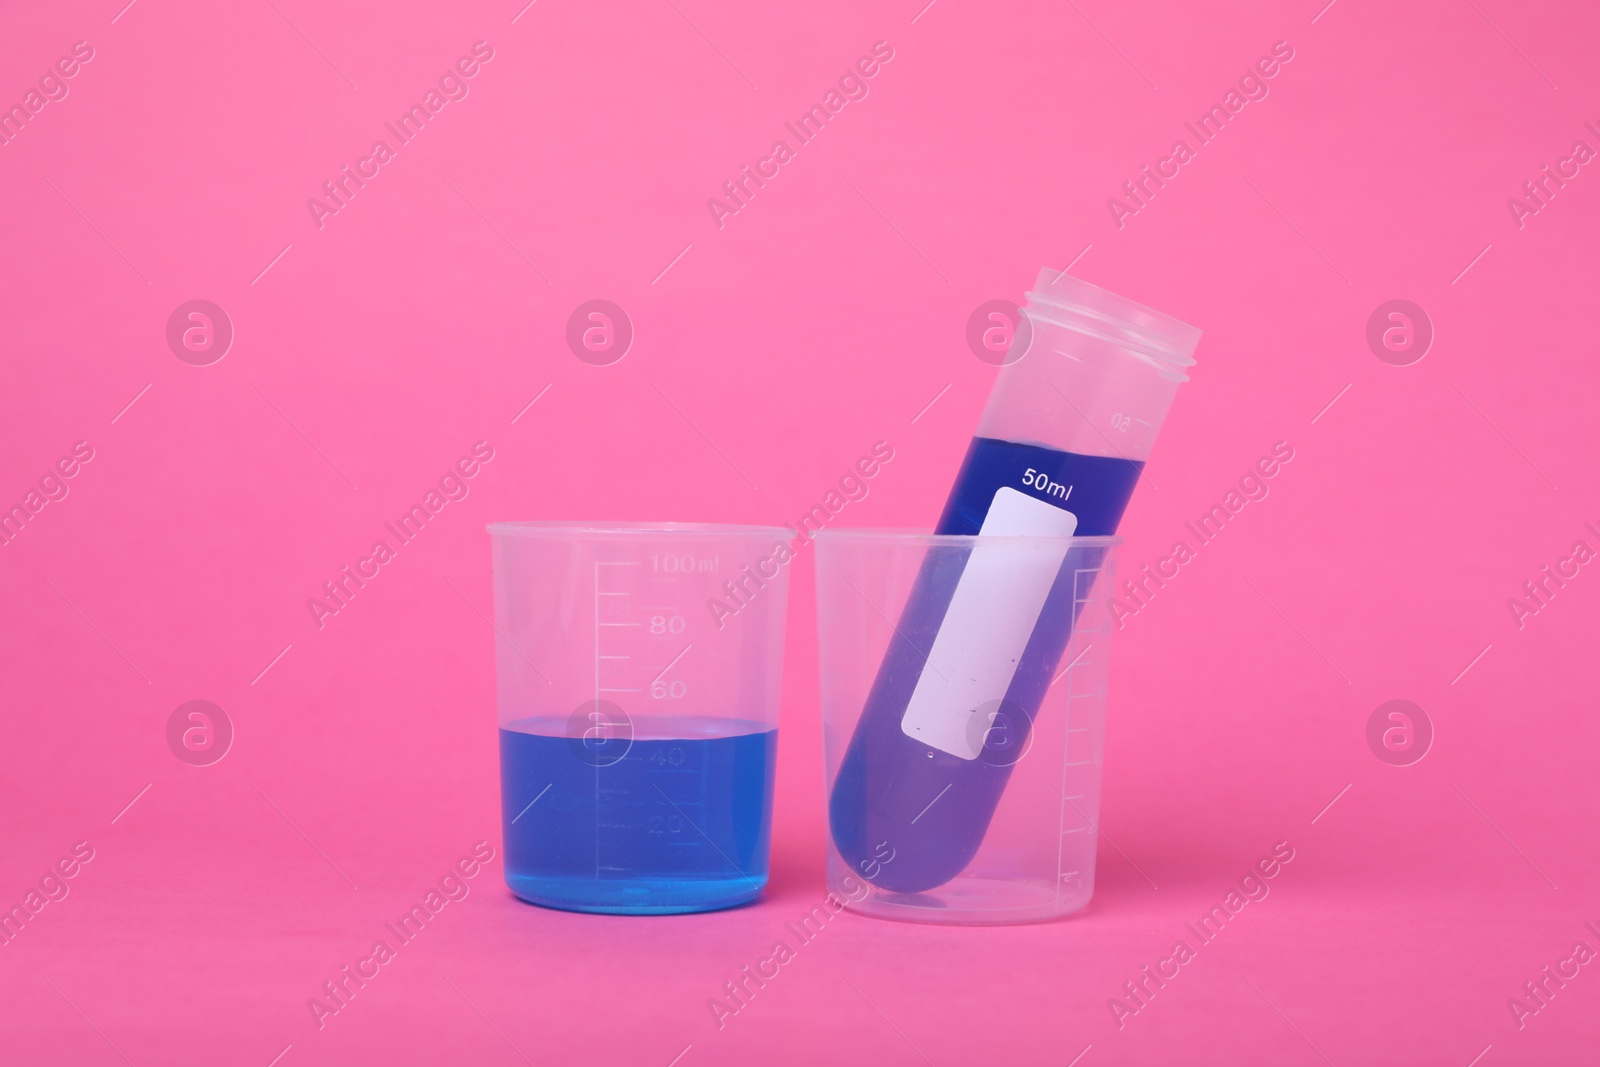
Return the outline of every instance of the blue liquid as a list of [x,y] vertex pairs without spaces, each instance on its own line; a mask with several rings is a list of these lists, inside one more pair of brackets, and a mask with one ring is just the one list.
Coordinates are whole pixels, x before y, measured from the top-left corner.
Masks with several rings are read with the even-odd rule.
[[767,882],[777,731],[743,720],[684,718],[654,724],[654,736],[599,739],[568,738],[566,718],[525,718],[499,730],[506,881],[516,896],[535,904],[577,911],[631,914],[668,914],[728,908],[757,898]]
[[[957,875],[977,853],[1016,762],[1027,749],[1033,721],[1054,678],[1087,591],[1079,574],[1099,569],[1105,550],[1077,547],[1067,553],[977,758],[968,760],[931,747],[904,733],[901,723],[970,555],[969,548],[930,548],[901,615],[837,775],[830,801],[830,827],[841,856],[868,882],[894,892],[913,893],[935,888]],[[1139,461],[1075,454],[1032,445],[975,437],[935,532],[942,534],[977,535],[999,488],[1010,487],[1077,515],[1076,537],[1113,534],[1144,465]],[[1034,488],[1022,480],[1029,467],[1071,491],[1065,501]]]

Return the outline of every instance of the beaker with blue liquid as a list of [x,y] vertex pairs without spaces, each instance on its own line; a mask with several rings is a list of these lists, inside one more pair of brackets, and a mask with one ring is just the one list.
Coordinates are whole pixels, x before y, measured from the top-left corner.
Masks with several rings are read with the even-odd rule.
[[704,911],[744,904],[758,897],[767,883],[791,532],[778,528],[675,524],[591,524],[520,522],[492,524],[499,737],[506,881],[518,898],[549,907],[600,913],[663,914]]

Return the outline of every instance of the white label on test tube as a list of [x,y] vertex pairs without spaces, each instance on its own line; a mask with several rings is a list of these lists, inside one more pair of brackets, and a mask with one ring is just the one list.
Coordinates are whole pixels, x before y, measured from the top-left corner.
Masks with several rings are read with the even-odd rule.
[[979,757],[988,729],[973,729],[972,718],[983,705],[996,703],[1005,695],[1066,554],[1067,546],[1026,551],[982,546],[984,536],[1041,537],[1070,537],[1077,527],[1077,515],[1008,487],[1001,487],[994,496],[959,581],[902,720],[902,733],[931,747],[968,761]]

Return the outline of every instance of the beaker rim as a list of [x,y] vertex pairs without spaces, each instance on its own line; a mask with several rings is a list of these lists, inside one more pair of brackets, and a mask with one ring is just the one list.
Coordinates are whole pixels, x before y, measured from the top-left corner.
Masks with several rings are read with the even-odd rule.
[[486,530],[493,536],[515,535],[537,537],[610,537],[654,534],[678,536],[685,535],[702,535],[707,537],[761,535],[794,538],[794,531],[783,527],[732,524],[599,520],[529,520],[493,522],[486,524]]

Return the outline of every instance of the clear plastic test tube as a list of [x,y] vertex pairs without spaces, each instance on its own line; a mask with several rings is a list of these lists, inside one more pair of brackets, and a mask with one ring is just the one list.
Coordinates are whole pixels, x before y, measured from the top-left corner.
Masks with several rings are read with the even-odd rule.
[[[839,853],[868,881],[890,891],[912,893],[937,887],[959,873],[977,851],[1054,677],[1085,594],[1075,586],[1064,543],[1060,555],[1025,568],[988,566],[968,549],[931,548],[896,626],[901,639],[891,643],[838,772],[830,798],[830,826]],[[1053,269],[1043,268],[1023,310],[1029,340],[1021,358],[1002,366],[935,533],[976,536],[1091,537],[1114,533],[1193,354],[1200,330]]]

